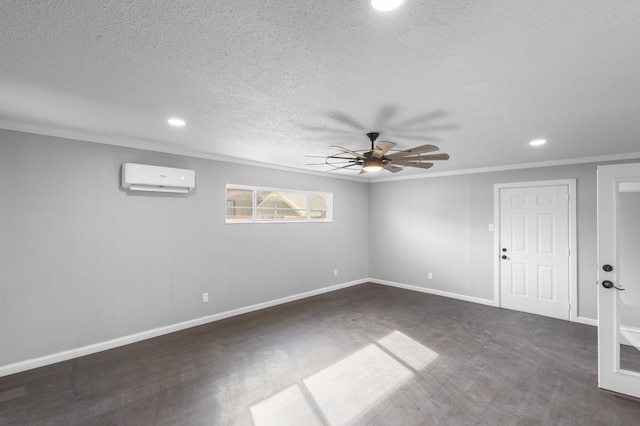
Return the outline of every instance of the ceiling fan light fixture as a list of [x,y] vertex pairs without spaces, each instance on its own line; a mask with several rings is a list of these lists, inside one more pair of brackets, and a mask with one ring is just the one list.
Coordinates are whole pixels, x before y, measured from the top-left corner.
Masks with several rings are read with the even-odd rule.
[[367,172],[375,172],[383,169],[382,162],[380,159],[376,158],[369,158],[364,160],[362,169]]
[[544,139],[536,139],[531,141],[528,143],[532,146],[540,146],[546,144],[547,141]]

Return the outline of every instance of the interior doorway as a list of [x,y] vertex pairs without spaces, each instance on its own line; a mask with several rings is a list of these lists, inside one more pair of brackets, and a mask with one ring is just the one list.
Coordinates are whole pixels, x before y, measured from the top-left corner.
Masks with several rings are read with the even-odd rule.
[[500,184],[495,184],[495,215],[496,221],[494,246],[495,254],[495,298],[498,306],[505,308],[568,320],[575,320],[577,313],[574,306],[577,295],[576,273],[577,269],[575,189],[575,179]]

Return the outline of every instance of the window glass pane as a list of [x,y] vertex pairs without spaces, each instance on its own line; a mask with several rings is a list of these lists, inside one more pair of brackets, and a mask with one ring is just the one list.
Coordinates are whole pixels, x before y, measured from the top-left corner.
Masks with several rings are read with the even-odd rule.
[[257,190],[256,195],[256,220],[307,220],[306,212],[307,208],[307,194],[303,192]]
[[226,206],[225,216],[227,222],[283,222],[332,222],[332,193],[315,193],[303,191],[264,188],[247,186],[235,186],[228,184],[226,190]]
[[226,203],[226,219],[253,219],[253,191],[250,189],[245,189],[227,188]]
[[328,195],[324,194],[311,194],[310,199],[310,219],[321,220],[327,220],[327,213],[328,209],[329,199]]

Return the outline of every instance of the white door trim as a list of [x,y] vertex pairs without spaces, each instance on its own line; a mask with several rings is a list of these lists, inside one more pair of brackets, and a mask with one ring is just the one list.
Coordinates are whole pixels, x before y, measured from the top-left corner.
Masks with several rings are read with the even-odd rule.
[[[639,348],[640,330],[633,322],[626,326],[622,322],[624,316],[621,312],[625,302],[624,294],[612,289],[606,289],[601,284],[606,280],[612,280],[614,284],[629,289],[635,289],[636,282],[632,282],[626,286],[624,280],[624,269],[620,263],[621,254],[625,252],[625,246],[621,244],[620,236],[624,229],[620,227],[623,209],[620,203],[621,193],[626,192],[623,187],[629,190],[640,189],[634,184],[640,180],[640,163],[626,163],[628,164],[598,165],[597,172],[597,198],[598,202],[597,233],[597,283],[599,324],[598,329],[598,387],[607,390],[640,398],[640,372],[635,368],[627,368],[621,364],[620,343],[631,343],[632,347]],[[603,264],[611,264],[614,268],[610,271],[604,271]],[[633,301],[628,301],[634,304],[636,296],[629,295]],[[635,261],[635,255],[633,260],[629,259],[628,263]]]
[[507,188],[520,188],[554,186],[560,186],[564,185],[568,187],[569,199],[569,248],[570,252],[569,257],[569,282],[570,292],[569,296],[570,310],[570,321],[585,323],[593,325],[591,321],[586,318],[582,318],[578,316],[579,310],[578,302],[577,279],[577,239],[576,230],[577,224],[576,179],[563,179],[559,180],[553,180],[507,183],[494,184],[494,250],[493,254],[494,264],[494,302],[496,306],[501,306],[500,291],[500,190]]

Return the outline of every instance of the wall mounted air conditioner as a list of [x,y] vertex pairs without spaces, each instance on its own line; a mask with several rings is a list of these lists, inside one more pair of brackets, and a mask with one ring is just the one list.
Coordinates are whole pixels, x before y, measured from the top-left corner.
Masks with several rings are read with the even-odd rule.
[[195,170],[181,169],[149,165],[130,163],[122,163],[121,184],[123,188],[134,191],[170,192],[175,193],[187,193],[195,187]]

